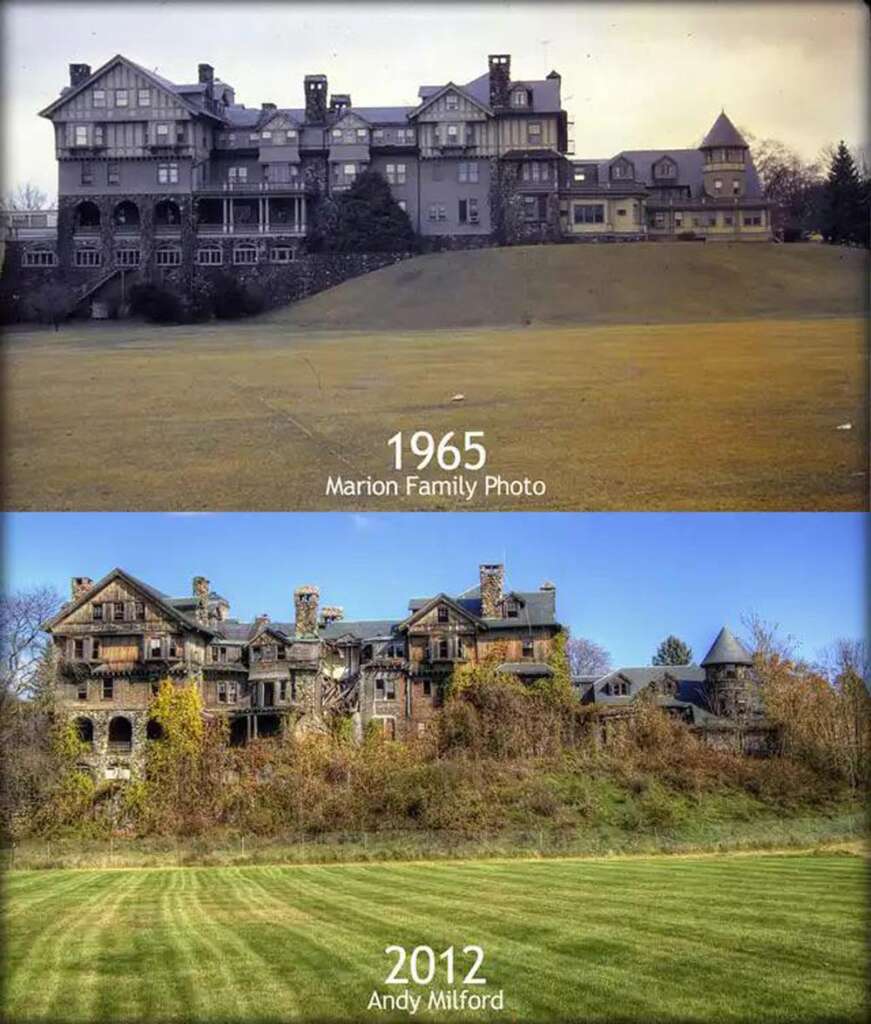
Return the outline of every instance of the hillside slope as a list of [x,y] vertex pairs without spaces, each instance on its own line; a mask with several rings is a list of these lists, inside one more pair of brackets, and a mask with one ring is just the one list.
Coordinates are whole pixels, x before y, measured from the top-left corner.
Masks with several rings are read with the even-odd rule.
[[453,252],[422,256],[355,279],[269,315],[269,320],[304,327],[352,330],[406,330],[553,323],[681,322],[779,316],[853,315],[863,313],[867,270],[866,251],[813,244],[793,245],[663,243],[534,246]]

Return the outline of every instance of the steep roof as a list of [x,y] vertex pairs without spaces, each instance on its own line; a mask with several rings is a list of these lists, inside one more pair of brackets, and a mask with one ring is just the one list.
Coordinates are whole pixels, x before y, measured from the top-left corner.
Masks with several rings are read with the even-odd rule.
[[740,133],[735,127],[724,111],[721,111],[702,143],[700,148],[721,147],[748,148],[748,144]]
[[358,640],[371,640],[379,638],[391,637],[399,623],[395,620],[364,620],[354,621],[336,620],[320,627],[319,634],[322,639],[335,640],[348,636]]
[[700,664],[704,667],[729,664],[742,665],[753,665],[753,659],[741,642],[732,633],[725,625],[721,630],[707,654]]
[[[555,592],[551,590],[541,590],[528,592],[506,589],[504,594],[516,597],[521,605],[517,618],[484,618],[481,613],[482,609],[479,585],[464,591],[457,597],[452,599],[455,604],[473,616],[479,619],[491,629],[508,628],[516,628],[524,626],[558,625],[555,613]],[[414,598],[409,603],[409,610],[413,613],[418,611],[433,600],[432,598]]]

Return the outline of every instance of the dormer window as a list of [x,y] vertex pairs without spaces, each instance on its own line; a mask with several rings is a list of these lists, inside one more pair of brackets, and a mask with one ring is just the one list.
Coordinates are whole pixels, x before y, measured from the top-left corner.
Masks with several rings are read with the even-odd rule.
[[516,108],[526,108],[529,104],[529,99],[527,91],[524,89],[518,89],[513,92],[511,98],[511,105]]
[[517,618],[519,613],[519,604],[514,600],[507,600],[504,605],[506,617],[509,618]]
[[655,165],[654,172],[655,178],[673,178],[676,174],[676,165],[670,160],[663,160]]
[[437,621],[440,623],[449,623],[449,612],[447,606],[439,605],[437,613]]
[[629,161],[621,160],[611,166],[611,179],[630,180],[634,179],[634,170],[633,166]]

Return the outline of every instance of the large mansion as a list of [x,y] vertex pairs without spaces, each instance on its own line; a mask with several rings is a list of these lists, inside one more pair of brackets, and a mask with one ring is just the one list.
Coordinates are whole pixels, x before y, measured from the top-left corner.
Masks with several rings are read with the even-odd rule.
[[300,106],[239,104],[233,87],[219,79],[210,65],[200,63],[195,83],[177,84],[119,54],[94,71],[86,64],[70,64],[69,84],[39,113],[53,125],[58,166],[58,223],[56,239],[20,237],[23,266],[80,268],[97,276],[127,271],[288,263],[304,250],[316,202],[347,189],[366,168],[382,174],[420,237],[460,245],[493,244],[521,241],[600,240],[691,237],[709,240],[768,240],[771,236],[769,211],[746,143],[724,112],[719,115],[700,146],[686,149],[625,150],[605,160],[570,157],[569,122],[561,100],[561,76],[554,70],[542,80],[513,79],[509,55],[491,55],[487,72],[469,82],[421,86],[414,105],[382,107],[356,105],[348,93],[330,93],[325,74],[305,75]]
[[[294,590],[292,621],[272,621],[266,614],[248,622],[232,618],[228,600],[213,590],[205,577],[194,577],[190,596],[172,597],[117,568],[97,582],[81,576],[72,580],[70,601],[44,626],[51,636],[56,668],[56,690],[61,708],[75,719],[93,768],[108,777],[125,777],[140,764],[147,742],[158,735],[149,707],[162,679],[200,688],[206,715],[227,717],[231,742],[241,744],[289,730],[322,730],[333,715],[350,715],[357,736],[373,724],[390,738],[409,739],[421,734],[442,702],[454,667],[495,657],[501,671],[529,683],[550,676],[554,637],[559,633],[555,586],[547,581],[534,591],[507,589],[502,564],[480,565],[478,584],[462,592],[410,599],[404,616],[386,620],[345,620],[342,607],[321,605],[318,587],[305,585]],[[700,667],[692,666],[619,670],[596,680],[576,680],[579,699],[613,707],[613,719],[646,689],[668,710],[707,731],[715,740],[754,716],[751,658],[736,639],[724,629]]]

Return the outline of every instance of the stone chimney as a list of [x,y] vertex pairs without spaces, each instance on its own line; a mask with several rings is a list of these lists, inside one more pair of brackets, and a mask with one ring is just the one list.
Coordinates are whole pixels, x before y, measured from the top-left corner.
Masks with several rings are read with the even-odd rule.
[[489,66],[489,96],[491,109],[509,107],[510,77],[510,55],[504,54],[497,54],[488,56]]
[[342,607],[338,606],[325,606],[321,609],[320,618],[320,622],[322,626],[327,625],[332,622],[341,621],[344,617],[344,611]]
[[351,107],[351,98],[350,94],[333,94],[330,98],[329,110],[331,114],[336,115]]
[[205,84],[209,85],[214,83],[214,67],[207,63],[200,63],[198,66],[198,82],[201,84]]
[[73,63],[69,65],[69,78],[71,87],[76,87],[89,78],[91,74],[91,69],[90,65],[82,63]]
[[262,613],[256,617],[254,624],[254,635],[265,625],[269,623],[270,619],[269,615],[265,613]]
[[197,600],[195,612],[195,616],[197,623],[203,626],[207,626],[209,621],[208,610],[208,605],[210,590],[210,582],[207,578],[200,576],[194,576],[192,583],[192,594]]
[[261,105],[261,109],[264,114],[273,112],[277,110],[276,104],[272,102],[263,102]]
[[502,602],[504,583],[504,566],[500,564],[481,564],[480,572],[481,615],[485,618],[502,618]]
[[306,585],[296,589],[294,593],[295,615],[295,637],[317,636],[318,620],[319,588],[313,585]]
[[75,602],[87,592],[93,586],[93,579],[84,577],[71,577],[71,599]]
[[556,587],[554,583],[548,580],[542,583],[539,589],[543,592],[556,592]]
[[305,121],[313,123],[322,124],[326,122],[327,112],[327,91],[328,85],[326,76],[321,74],[305,76],[304,82],[305,100]]

